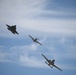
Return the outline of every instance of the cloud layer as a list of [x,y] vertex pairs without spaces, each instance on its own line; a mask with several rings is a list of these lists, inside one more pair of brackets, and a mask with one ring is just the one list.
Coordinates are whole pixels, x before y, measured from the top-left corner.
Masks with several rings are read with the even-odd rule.
[[[74,66],[76,64],[72,64],[70,63],[76,62],[75,60],[76,58],[76,24],[76,10],[66,9],[60,8],[58,11],[57,9],[51,10],[46,9],[47,5],[48,5],[47,0],[7,0],[8,1],[4,0],[0,1],[0,10],[1,8],[0,15],[0,25],[1,23],[0,32],[0,38],[2,37],[7,38],[5,37],[12,38],[12,40],[19,39],[22,41],[21,44],[16,44],[13,46],[12,47],[10,43],[10,47],[7,47],[1,44],[0,49],[0,62],[12,62],[25,66],[32,67],[36,67],[40,68],[43,67],[47,68],[47,65],[44,64],[45,60],[41,55],[42,53],[46,55],[49,59],[55,59],[57,64],[63,68],[66,69],[76,69]],[[42,42],[43,46],[40,46],[36,44],[28,44],[32,42],[33,41],[29,42],[28,36],[24,36],[30,34],[34,34],[34,36],[38,37],[38,35],[41,39],[40,42]],[[19,36],[14,35],[10,32],[7,29],[5,25],[6,23],[12,25],[16,24],[17,26],[17,31],[19,32]],[[24,38],[28,41],[24,42],[26,41],[21,40],[24,39]],[[72,65],[74,67],[72,67],[68,65]],[[49,1],[52,3],[53,0]],[[1,39],[2,43],[4,42]],[[25,42],[25,45],[22,44]],[[69,64],[67,63],[70,62]],[[14,43],[13,41],[12,43]],[[67,65],[69,66],[66,66]]]
[[[71,35],[75,35],[76,31],[76,18],[72,16],[76,16],[75,12],[76,14],[75,10],[73,11],[72,12],[70,8],[70,11],[66,11],[66,8],[63,12],[63,10],[55,10],[57,9],[51,10],[53,9],[49,10],[44,9],[47,7],[48,1],[44,0],[21,0],[17,1],[19,0],[13,0],[15,1],[10,0],[6,1],[4,0],[0,2],[0,8],[1,10],[0,15],[0,19],[2,27],[3,28],[4,28],[6,23],[11,25],[16,24],[17,26],[18,31],[21,32],[22,32],[21,34],[23,34],[23,32],[24,29],[26,33],[26,29],[29,30],[43,32],[51,33]],[[2,35],[4,34],[4,36],[6,32],[6,28],[5,30],[0,29],[0,32],[3,32]],[[50,3],[53,3],[53,1],[51,0]]]
[[[76,51],[75,51],[76,49],[75,44],[76,46],[76,41],[75,41],[76,39],[72,37],[64,37],[64,38],[59,36],[59,37],[48,36],[42,43],[43,43],[43,46],[38,45],[34,43],[33,43],[29,45],[25,45],[15,46],[8,48],[4,46],[1,46],[0,49],[0,62],[12,62],[16,63],[20,65],[31,67],[40,68],[48,68],[48,67],[45,63],[44,64],[45,60],[41,55],[42,54],[44,54],[47,58],[52,60],[54,59],[56,60],[55,64],[63,69],[65,69],[76,70],[76,68],[74,67],[76,60],[75,62],[76,58],[76,54],[75,56]],[[32,42],[31,40],[30,44]]]

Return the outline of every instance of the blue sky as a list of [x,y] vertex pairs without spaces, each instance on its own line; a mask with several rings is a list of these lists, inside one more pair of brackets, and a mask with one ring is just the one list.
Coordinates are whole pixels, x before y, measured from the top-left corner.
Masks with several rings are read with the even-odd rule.
[[[35,0],[0,0],[0,75],[39,75],[50,75],[48,74],[55,75],[76,75],[76,1],[74,0]],[[41,56],[42,52],[48,59],[55,59],[55,64],[63,70],[62,72],[54,68],[52,69],[45,64],[45,59]],[[7,30],[6,24],[13,25],[17,25],[17,30],[19,34],[20,35],[15,35],[11,33],[11,32]],[[30,39],[29,34],[34,37],[37,37],[42,44],[43,44],[42,46],[35,43]]]

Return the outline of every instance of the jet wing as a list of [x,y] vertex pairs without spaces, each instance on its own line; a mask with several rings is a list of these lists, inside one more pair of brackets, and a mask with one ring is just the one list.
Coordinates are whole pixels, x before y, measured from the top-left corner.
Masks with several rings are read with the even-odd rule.
[[42,44],[40,42],[36,41],[36,43],[40,44],[41,46]]
[[20,34],[16,31],[10,31],[14,34],[18,34],[18,35]]
[[42,54],[42,55],[48,62],[48,59]]
[[19,34],[16,30],[15,33],[19,35]]
[[34,42],[34,38],[33,37],[29,35],[29,36]]
[[14,31],[10,31],[14,34],[16,33]]
[[11,26],[10,27],[7,23],[6,26],[10,28]]
[[60,68],[55,65],[51,65],[54,67],[60,70],[61,72],[62,70]]

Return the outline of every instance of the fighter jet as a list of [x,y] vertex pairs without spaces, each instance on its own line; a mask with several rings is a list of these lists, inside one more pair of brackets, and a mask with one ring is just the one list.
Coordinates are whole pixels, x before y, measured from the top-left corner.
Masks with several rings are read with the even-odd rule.
[[37,38],[33,38],[33,37],[29,35],[30,38],[35,42],[41,45],[43,45],[41,43],[37,41],[38,39]]
[[6,25],[8,30],[12,32],[14,34],[19,34],[16,30],[16,25],[11,26],[7,24]]
[[[45,64],[46,62],[46,64],[52,68],[54,67],[60,70],[61,72],[62,70],[54,64],[55,60],[51,60],[47,59],[42,53],[42,55],[46,60]],[[52,66],[50,66],[50,65],[51,65]]]

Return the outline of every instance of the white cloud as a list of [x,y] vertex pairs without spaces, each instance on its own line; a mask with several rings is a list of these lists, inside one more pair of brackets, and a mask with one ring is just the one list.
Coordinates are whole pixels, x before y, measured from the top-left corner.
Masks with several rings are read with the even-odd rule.
[[[64,45],[66,40],[65,36],[70,35],[70,36],[75,35],[76,37],[76,18],[70,19],[53,18],[49,17],[51,18],[45,17],[45,15],[51,16],[50,15],[58,16],[65,15],[63,16],[67,15],[76,16],[76,14],[73,12],[69,12],[69,13],[67,12],[55,10],[49,10],[51,11],[45,10],[44,9],[46,6],[46,0],[6,0],[8,1],[4,0],[1,2],[0,3],[0,10],[1,8],[0,15],[1,26],[0,29],[0,37],[9,37],[9,38],[13,37],[20,38],[20,40],[22,36],[22,38],[26,38],[25,34],[29,34],[34,33],[35,35],[36,37],[36,35],[40,37],[43,36],[48,36],[43,39],[43,38],[39,41],[43,44],[47,44],[39,47],[39,45],[35,44],[20,46],[15,46],[11,48],[6,52],[6,50],[4,53],[0,53],[0,58],[4,60],[5,61],[10,61],[18,63],[18,64],[32,67],[45,67],[43,66],[47,67],[42,63],[46,60],[44,59],[42,59],[37,56],[34,56],[37,54],[41,55],[42,53],[42,52],[48,55],[49,53],[49,57],[51,57],[61,61],[61,58],[65,59],[69,59],[71,60],[72,58],[76,59],[75,51],[76,47],[72,46],[74,47],[69,47],[69,48],[63,51],[60,51],[56,49],[55,44],[56,43],[51,42],[51,40],[48,41],[48,38],[46,38],[53,35],[51,35],[52,33],[64,35],[63,36],[59,41],[55,41],[57,42],[61,42],[58,44],[60,44]],[[8,30],[7,30],[5,25],[6,23],[11,25],[16,24],[17,26],[17,31],[18,31],[20,35],[18,36],[11,34],[11,31],[10,34]],[[0,47],[0,51],[1,49],[5,50],[5,48]],[[31,56],[32,54],[36,54],[35,55]],[[42,18],[42,14],[44,15]],[[49,41],[51,43],[48,43]],[[57,34],[56,37],[58,36]],[[62,57],[60,56],[63,55]],[[60,63],[59,61],[58,63]],[[68,54],[65,54],[66,53]]]
[[0,53],[0,58],[4,58],[5,57],[5,53]]
[[[45,8],[47,4],[46,0],[13,0],[15,1],[10,0],[6,1],[5,0],[1,2],[0,5],[1,12],[0,15],[0,20],[2,24],[3,25],[1,26],[5,26],[3,24],[7,24],[6,23],[11,25],[16,24],[18,28],[16,29],[20,32],[25,30],[26,33],[26,29],[29,30],[37,31],[47,33],[45,34],[50,33],[62,34],[63,36],[63,34],[70,35],[75,35],[76,31],[76,19],[64,19],[66,18],[62,19],[58,19],[54,18],[53,19],[50,17],[51,18],[45,17],[40,18],[42,17],[40,16],[44,14],[44,16],[47,15],[55,15],[53,16],[58,15],[69,15],[67,14],[71,15],[75,15],[75,13],[73,12],[69,12],[68,14],[68,12],[53,10],[44,10],[44,8]],[[6,33],[6,29],[4,30],[0,29],[1,32],[4,32],[1,34],[0,35],[5,37],[6,36],[10,35],[11,33],[7,35],[4,33]],[[25,35],[23,33],[23,32],[21,34]]]
[[11,48],[10,47],[10,51],[14,51],[12,50],[17,51],[19,50],[24,51],[36,51],[38,46],[39,45],[34,44],[30,44],[30,45],[19,46],[15,46]]
[[[74,34],[75,36],[76,29],[76,25],[75,27],[76,21],[75,23],[76,20],[63,20],[57,19],[59,20],[53,19],[55,20],[26,20],[26,24],[25,25],[21,25],[24,27],[28,29],[36,30],[44,32],[51,32],[55,33],[68,34]],[[30,21],[30,22],[29,23],[29,21]],[[23,23],[24,23],[24,22],[23,21]]]
[[66,64],[68,65],[65,64],[61,65],[62,69],[65,70],[76,70],[76,67],[72,65],[68,64]]
[[[6,62],[13,62],[23,66],[33,67],[40,68],[50,68],[43,62],[47,61],[41,56],[42,53],[48,58],[52,60],[54,59],[57,61],[54,63],[62,69],[68,69],[72,70],[70,69],[75,70],[76,69],[73,65],[73,67],[70,67],[74,64],[68,63],[70,64],[62,62],[64,59],[65,62],[69,60],[71,61],[71,59],[76,59],[76,56],[74,55],[76,52],[75,51],[76,47],[74,46],[73,45],[70,41],[70,40],[73,41],[72,39],[66,39],[66,36],[65,38],[61,37],[58,38],[57,36],[57,38],[55,37],[51,37],[55,39],[55,38],[57,39],[54,41],[58,42],[59,46],[60,44],[64,45],[62,46],[63,48],[66,47],[66,49],[64,51],[60,50],[62,51],[58,50],[61,48],[57,49],[56,50],[56,46],[57,42],[56,44],[52,42],[55,42],[50,40],[48,41],[48,39],[46,36],[43,41],[44,42],[49,41],[48,42],[48,44],[44,45],[41,47],[38,45],[34,44],[18,46],[11,47],[7,52],[3,52],[5,53],[0,55],[1,59],[0,57],[0,62],[3,62],[1,61]],[[50,37],[49,37],[50,39],[52,38]],[[68,47],[69,44],[70,47]]]
[[[25,17],[27,17],[27,14],[29,16],[33,16],[31,15],[35,16],[33,15],[40,13],[38,12],[42,7],[43,9],[43,7],[45,4],[45,0],[15,0],[11,1],[13,0],[4,1],[6,0],[2,1],[1,6],[1,10],[2,10],[0,15],[2,16],[2,20],[4,17],[6,19],[7,17],[10,21],[15,19],[16,20],[17,19],[21,19]],[[10,20],[9,18],[10,18],[12,19]],[[2,9],[2,7],[3,7],[3,8]],[[10,15],[11,15],[12,16],[10,16]]]
[[[39,57],[35,56],[36,54],[40,55],[42,55],[37,53],[38,51],[37,52],[38,48],[38,45],[32,44],[31,45],[23,46],[18,46],[12,47],[6,52],[0,53],[0,62],[11,62],[19,64],[24,66],[33,67],[39,67],[37,68],[42,67],[46,67],[45,64],[45,62],[44,64],[42,60],[39,60],[42,58],[37,58]],[[33,54],[34,54],[34,55],[33,56]]]
[[20,63],[25,66],[34,67],[39,67],[37,68],[43,67],[41,68],[46,67],[45,64],[46,63],[41,62],[43,61],[36,58],[38,57],[32,56],[31,57],[24,55],[26,56],[20,56]]

